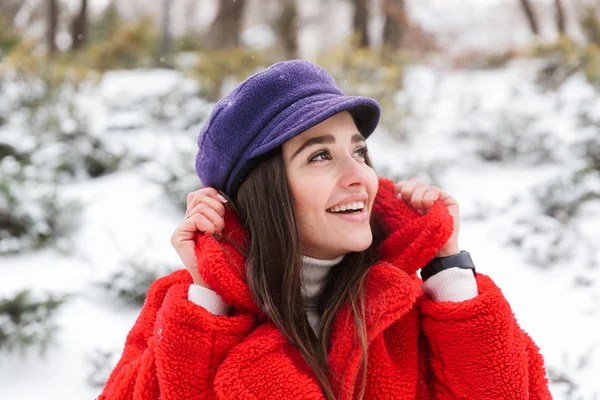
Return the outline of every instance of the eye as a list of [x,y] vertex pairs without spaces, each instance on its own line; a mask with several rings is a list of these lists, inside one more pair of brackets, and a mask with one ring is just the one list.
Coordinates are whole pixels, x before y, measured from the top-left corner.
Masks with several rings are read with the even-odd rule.
[[355,150],[355,154],[364,159],[366,156],[368,152],[368,149],[365,145],[364,147],[360,147]]
[[323,161],[331,159],[331,158],[330,154],[328,150],[321,150],[319,151],[309,158],[309,163]]

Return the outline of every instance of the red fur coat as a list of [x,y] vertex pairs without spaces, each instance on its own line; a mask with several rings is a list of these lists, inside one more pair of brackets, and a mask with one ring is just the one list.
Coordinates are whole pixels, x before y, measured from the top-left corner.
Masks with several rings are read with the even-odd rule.
[[[508,303],[492,280],[483,274],[476,276],[480,295],[464,302],[434,302],[421,292],[421,282],[416,273],[449,238],[452,228],[452,219],[441,203],[437,203],[423,216],[393,196],[393,182],[381,178],[374,209],[390,233],[380,247],[381,261],[371,268],[366,281],[368,352],[366,399],[550,399],[542,357],[533,341],[518,325]],[[113,371],[99,399],[175,400],[194,399],[324,399],[319,386],[300,354],[273,325],[264,321],[251,296],[243,274],[235,265],[245,265],[242,255],[224,241],[221,248],[211,236],[198,235],[196,249],[199,270],[206,283],[234,307],[233,316],[215,316],[188,300],[187,295],[191,279],[187,271],[180,270],[158,280],[151,286],[143,309],[127,338],[122,357]],[[354,325],[348,308],[343,308],[336,318],[330,340],[330,366],[332,373],[341,378],[334,386],[342,399],[351,399],[357,388],[355,381],[361,358],[361,346],[352,340]],[[227,212],[225,234],[240,242],[246,236],[235,216]]]

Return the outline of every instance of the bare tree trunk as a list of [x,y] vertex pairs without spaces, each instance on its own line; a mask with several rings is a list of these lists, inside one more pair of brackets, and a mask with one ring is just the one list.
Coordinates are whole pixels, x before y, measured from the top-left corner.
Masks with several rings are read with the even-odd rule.
[[243,13],[245,5],[245,0],[219,0],[219,9],[216,18],[212,23],[207,35],[206,46],[210,49],[216,49],[239,46],[241,40],[239,40],[241,28]]
[[527,18],[528,23],[534,35],[539,35],[539,26],[533,9],[531,4],[529,0],[520,0],[522,6],[524,11]]
[[185,4],[184,30],[186,33],[193,32],[197,31],[197,14],[198,4],[197,0],[188,0]]
[[0,20],[1,20],[10,27],[14,27],[14,21],[16,16],[22,7],[24,2],[21,0],[2,0],[0,3]]
[[168,55],[171,50],[171,38],[170,21],[171,5],[171,0],[163,0],[162,21],[162,30],[161,37],[162,35],[161,46],[161,50],[163,55]]
[[297,41],[298,29],[297,30],[298,22],[298,17],[296,0],[283,0],[283,8],[277,23],[278,36],[281,38],[285,59],[294,59],[298,57],[298,45]]
[[81,0],[81,5],[79,13],[77,14],[72,23],[71,29],[72,37],[72,44],[71,49],[75,51],[79,50],[84,44],[86,40],[87,36],[87,0]]
[[402,45],[406,26],[406,19],[405,0],[382,0],[383,5],[382,8],[385,18],[383,32],[383,42],[384,46],[390,49],[395,50],[399,49]]
[[368,5],[369,0],[353,0],[354,9],[353,20],[353,28],[354,32],[358,37],[358,47],[369,47],[370,43],[368,33],[369,20]]
[[53,55],[56,51],[56,35],[58,20],[58,7],[57,0],[47,0],[47,37],[46,35],[48,50],[49,54]]
[[556,20],[558,32],[562,35],[563,34],[565,34],[566,28],[566,21],[564,12],[564,8],[561,0],[555,0],[554,3],[555,3],[556,13]]

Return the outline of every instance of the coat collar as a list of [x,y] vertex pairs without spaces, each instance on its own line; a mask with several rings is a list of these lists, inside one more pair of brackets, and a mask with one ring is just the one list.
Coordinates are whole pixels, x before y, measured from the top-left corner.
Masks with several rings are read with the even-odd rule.
[[[394,196],[394,184],[390,179],[379,178],[379,187],[374,203],[373,212],[375,217],[380,218],[387,231],[387,236],[379,248],[381,265],[389,265],[411,276],[436,254],[451,235],[453,223],[452,218],[441,202],[436,202],[426,215],[422,215]],[[198,269],[204,281],[227,302],[238,309],[261,313],[253,299],[246,281],[244,268],[245,260],[241,252],[232,244],[226,240],[216,241],[212,236],[197,234],[195,251],[198,261]],[[244,243],[247,235],[234,212],[228,208],[225,217],[225,229],[222,235],[238,243]]]

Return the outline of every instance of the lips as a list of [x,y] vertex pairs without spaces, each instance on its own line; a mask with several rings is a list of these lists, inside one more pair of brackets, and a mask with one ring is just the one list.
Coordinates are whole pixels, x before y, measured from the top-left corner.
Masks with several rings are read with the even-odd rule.
[[365,206],[360,212],[346,213],[336,212],[327,212],[332,216],[340,218],[347,222],[356,223],[363,223],[368,221],[368,216],[367,207]]
[[350,195],[342,199],[333,205],[327,208],[326,211],[331,212],[330,210],[334,209],[337,207],[345,206],[353,203],[364,202],[365,206],[362,210],[366,209],[366,204],[368,204],[368,194],[366,193],[359,193],[351,195]]
[[326,211],[336,213],[339,212],[354,212],[361,211],[365,206],[364,202],[360,201],[361,202],[356,202],[345,205],[343,205],[340,207],[333,207]]

